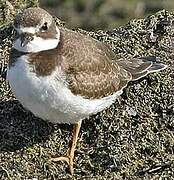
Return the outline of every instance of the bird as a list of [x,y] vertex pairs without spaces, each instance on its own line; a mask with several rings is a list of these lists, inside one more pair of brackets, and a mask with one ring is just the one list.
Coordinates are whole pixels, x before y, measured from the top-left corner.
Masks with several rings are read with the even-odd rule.
[[12,91],[23,107],[32,112],[35,116],[47,121],[54,123],[62,123],[73,124],[72,140],[67,155],[59,157],[52,158],[53,162],[64,161],[68,163],[70,173],[74,174],[74,154],[82,121],[90,116],[102,111],[115,102],[118,97],[122,94],[124,89],[130,81],[135,81],[145,76],[150,73],[159,71],[165,69],[167,65],[151,61],[148,57],[135,57],[124,59],[125,58],[118,59],[116,55],[108,45],[91,37],[64,27],[57,26],[51,14],[39,7],[30,7],[19,12],[15,17],[13,25],[16,32],[9,57],[7,76]]

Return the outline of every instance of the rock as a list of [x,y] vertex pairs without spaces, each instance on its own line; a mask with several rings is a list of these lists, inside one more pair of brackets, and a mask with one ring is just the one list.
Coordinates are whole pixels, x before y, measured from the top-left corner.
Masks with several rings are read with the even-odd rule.
[[[168,65],[167,69],[158,73],[155,73],[133,83],[130,83],[119,100],[113,104],[110,108],[88,119],[83,122],[77,149],[75,174],[75,178],[94,178],[140,179],[144,177],[147,179],[167,177],[170,178],[174,177],[173,169],[174,165],[172,159],[174,159],[174,82],[174,44],[174,30],[173,26],[174,14],[163,10],[144,19],[131,21],[124,26],[108,31],[87,32],[83,30],[77,29],[82,33],[86,34],[106,43],[112,48],[118,58],[129,58],[139,56],[155,56],[157,62],[162,62]],[[71,126],[65,125],[53,125],[43,121],[35,117],[29,112],[25,110],[13,96],[7,81],[5,80],[7,67],[8,57],[14,33],[11,23],[7,20],[0,29],[0,124],[0,179],[11,178],[26,179],[31,178],[52,179],[66,179],[70,178],[69,174],[65,172],[65,165],[61,163],[53,164],[48,159],[53,155],[60,155],[64,154],[67,148],[70,137],[70,132]],[[65,24],[56,18],[58,25],[63,25]]]

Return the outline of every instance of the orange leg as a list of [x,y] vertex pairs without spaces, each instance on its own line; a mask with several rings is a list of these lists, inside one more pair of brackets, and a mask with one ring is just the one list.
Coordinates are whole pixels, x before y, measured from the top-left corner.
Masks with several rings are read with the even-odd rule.
[[68,151],[67,156],[63,156],[55,158],[52,158],[52,161],[56,162],[59,161],[66,161],[68,163],[70,171],[70,172],[72,175],[74,171],[73,166],[73,164],[74,154],[77,142],[78,136],[81,126],[81,121],[77,122],[79,123],[73,125],[72,141],[71,145]]

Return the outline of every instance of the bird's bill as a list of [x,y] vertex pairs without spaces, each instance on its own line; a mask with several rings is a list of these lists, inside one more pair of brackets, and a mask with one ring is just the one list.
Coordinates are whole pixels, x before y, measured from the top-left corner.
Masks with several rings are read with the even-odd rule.
[[29,42],[33,40],[33,34],[29,33],[24,33],[20,35],[21,37],[21,47],[22,47],[26,46]]

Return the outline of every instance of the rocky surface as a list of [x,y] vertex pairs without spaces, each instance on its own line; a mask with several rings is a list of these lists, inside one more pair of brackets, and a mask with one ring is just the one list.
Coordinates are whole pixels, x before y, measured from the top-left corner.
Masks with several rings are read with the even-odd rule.
[[[82,33],[86,34],[101,41],[108,43],[119,58],[128,58],[138,56],[155,56],[158,62],[162,62],[168,65],[167,69],[158,73],[151,74],[144,78],[128,85],[123,94],[110,108],[88,119],[84,120],[82,126],[78,142],[75,160],[75,172],[74,177],[77,179],[144,179],[154,179],[165,178],[172,179],[174,176],[174,79],[174,46],[173,42],[174,38],[174,14],[164,10],[141,20],[132,20],[124,26],[107,32],[102,31],[92,32],[88,32],[78,29]],[[49,161],[50,157],[62,155],[66,153],[71,135],[72,125],[53,125],[35,117],[29,112],[24,109],[11,93],[6,77],[7,64],[14,32],[12,27],[10,21],[4,21],[0,28],[0,179],[30,179],[34,178],[43,179],[68,179],[72,178],[67,171],[67,165],[61,162],[55,163]],[[59,26],[64,23],[56,19]]]

